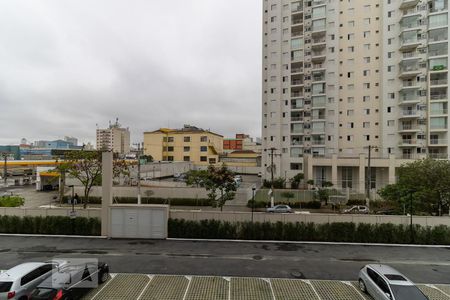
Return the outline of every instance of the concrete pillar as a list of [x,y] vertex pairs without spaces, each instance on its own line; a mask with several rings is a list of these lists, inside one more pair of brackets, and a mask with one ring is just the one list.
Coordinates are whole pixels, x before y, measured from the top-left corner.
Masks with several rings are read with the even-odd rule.
[[395,175],[396,159],[394,154],[390,154],[389,157],[388,177],[388,183],[390,184],[394,184],[396,180]]
[[101,236],[110,236],[110,206],[112,203],[112,196],[113,174],[113,153],[109,151],[110,152],[103,152],[102,155],[102,200],[101,223]]
[[365,164],[366,166],[365,159],[365,154],[360,154],[359,159],[359,193],[365,193]]
[[337,154],[332,154],[331,169],[331,181],[334,187],[338,187],[338,159]]
[[304,166],[305,174],[304,172],[305,178],[305,182],[309,180],[313,180],[313,171],[312,156],[308,154],[309,155],[304,155]]

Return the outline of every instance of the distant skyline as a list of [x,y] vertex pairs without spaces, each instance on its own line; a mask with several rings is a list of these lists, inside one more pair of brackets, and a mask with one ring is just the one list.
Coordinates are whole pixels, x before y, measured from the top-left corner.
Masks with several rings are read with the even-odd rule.
[[19,144],[22,137],[30,141],[63,139],[65,135],[77,137],[80,144],[90,142],[95,145],[96,124],[103,129],[117,118],[122,125],[130,128],[132,142],[142,141],[144,132],[164,127],[177,128],[190,124],[230,137],[237,133],[247,133],[254,137],[261,136],[261,24],[262,0],[241,1],[237,0],[146,1],[142,0],[129,1],[102,0],[86,3],[70,0],[33,2],[18,0],[0,2],[0,112],[0,144]]

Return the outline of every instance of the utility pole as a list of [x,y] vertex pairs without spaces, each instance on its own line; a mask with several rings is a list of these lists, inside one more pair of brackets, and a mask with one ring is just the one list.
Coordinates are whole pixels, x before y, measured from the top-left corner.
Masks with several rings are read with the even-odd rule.
[[271,151],[269,155],[271,159],[271,166],[270,164],[271,174],[271,207],[275,206],[274,205],[274,190],[273,192],[274,186],[273,184],[274,180],[274,168],[273,159],[275,155],[279,155],[281,154],[276,154],[273,152],[277,150],[277,149],[273,147],[267,150]]
[[138,165],[138,184],[137,183],[138,189],[138,205],[142,204],[141,203],[141,146],[140,148],[141,144],[139,143],[137,143],[138,149],[137,155]]

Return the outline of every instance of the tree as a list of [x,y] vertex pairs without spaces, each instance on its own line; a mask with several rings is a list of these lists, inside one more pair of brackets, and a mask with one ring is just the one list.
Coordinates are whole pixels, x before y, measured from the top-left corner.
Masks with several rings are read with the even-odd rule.
[[208,171],[204,170],[191,170],[186,173],[186,183],[187,185],[199,187],[204,185],[205,182],[207,177],[208,177]]
[[315,198],[322,202],[323,200],[325,203],[326,206],[328,203],[329,197],[331,193],[331,190],[328,188],[333,186],[333,184],[332,183],[328,181],[324,181],[323,183],[322,181],[322,187],[318,189],[314,195]]
[[450,161],[436,160],[427,158],[402,165],[398,170],[398,180],[396,184],[389,185],[383,188],[378,191],[379,195],[386,200],[390,200],[402,204],[409,205],[410,196],[412,197],[415,208],[424,212],[442,214],[442,206],[448,205],[450,197]]
[[304,174],[303,173],[299,173],[294,176],[294,177],[290,179],[291,184],[291,188],[296,189],[297,189],[300,183],[304,178]]
[[234,173],[228,169],[224,164],[219,168],[217,168],[212,165],[211,164],[208,168],[204,183],[206,190],[209,191],[208,197],[212,204],[212,207],[220,207],[221,211],[226,201],[234,199],[236,188],[236,184],[234,178]]
[[[94,185],[101,185],[102,164],[101,155],[102,157],[101,151],[69,151],[65,153],[65,161],[56,168],[61,172],[63,172],[74,178],[78,179],[84,187],[83,207],[86,208],[88,203],[90,191]],[[113,176],[116,177],[125,174],[129,174],[128,165],[124,160],[115,160],[113,164]]]

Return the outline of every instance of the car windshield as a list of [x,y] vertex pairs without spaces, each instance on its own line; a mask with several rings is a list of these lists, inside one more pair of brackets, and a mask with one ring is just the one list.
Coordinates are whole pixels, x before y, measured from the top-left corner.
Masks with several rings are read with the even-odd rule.
[[12,287],[12,282],[0,282],[0,293],[2,293],[10,291],[11,285]]
[[396,300],[427,300],[428,298],[415,286],[394,285],[390,285]]

